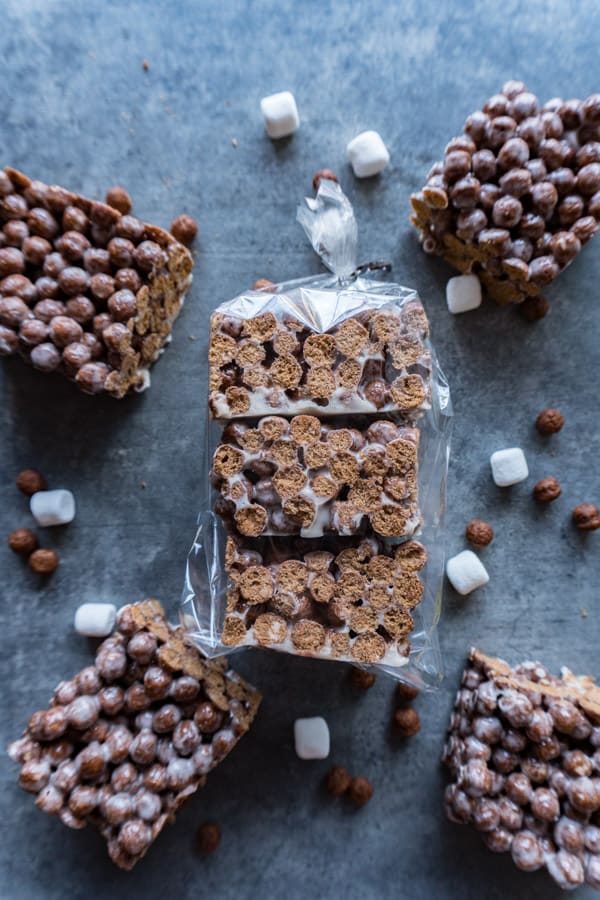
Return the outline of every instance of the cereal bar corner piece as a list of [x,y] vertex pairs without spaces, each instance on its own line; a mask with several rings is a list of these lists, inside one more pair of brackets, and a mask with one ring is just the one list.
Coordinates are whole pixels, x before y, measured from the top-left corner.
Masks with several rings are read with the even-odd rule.
[[78,195],[58,186],[35,181],[8,167],[0,175],[0,355],[19,355],[42,373],[61,372],[87,394],[107,393],[116,398],[145,389],[150,383],[149,370],[166,345],[192,279],[193,260],[190,252],[167,232],[99,202]]
[[229,580],[227,603],[221,640],[225,646],[262,646],[299,655],[369,664],[379,663],[394,666],[406,665],[410,651],[409,638],[415,625],[412,613],[421,601],[424,588],[418,573],[426,565],[427,555],[424,546],[412,539],[391,550],[375,539],[330,537],[319,540],[266,540],[263,545],[231,537],[227,541],[225,565]]
[[362,421],[354,417],[346,424],[345,420],[333,420],[333,424],[323,424],[317,417],[301,414],[288,420],[278,416],[263,417],[252,427],[234,421],[227,426],[213,457],[212,480],[220,495],[215,508],[231,530],[245,536],[296,534],[312,538],[332,532],[346,537],[364,531],[365,526],[381,537],[398,538],[413,535],[420,522],[418,503],[418,467],[419,429],[398,425],[388,420]]
[[73,828],[83,828],[88,822],[96,826],[107,841],[110,858],[121,868],[130,869],[142,858],[167,822],[172,822],[181,804],[205,782],[207,773],[225,757],[251,725],[260,703],[260,694],[226,666],[225,659],[208,661],[186,643],[182,629],[168,625],[159,601],[149,600],[121,608],[115,632],[98,647],[95,663],[57,686],[48,709],[33,713],[23,736],[8,747],[9,756],[20,765],[19,785],[34,796],[38,807]]
[[209,407],[214,418],[225,419],[274,414],[291,415],[298,413],[329,415],[394,411],[415,417],[431,404],[431,353],[424,342],[428,332],[428,321],[420,301],[414,297],[400,304],[365,311],[336,323],[326,332],[318,332],[300,320],[301,308],[296,319],[289,311],[295,293],[291,290],[283,305],[276,294],[262,300],[264,311],[246,320],[217,310],[211,317],[209,356]]
[[463,134],[447,143],[443,160],[434,164],[422,189],[411,196],[412,220],[425,252],[443,256],[449,264],[462,273],[477,273],[488,296],[499,304],[514,304],[539,294],[576,257],[582,246],[596,233],[600,219],[600,94],[594,94],[583,101],[552,99],[542,106],[522,82],[510,81],[467,119]]
[[527,872],[545,868],[561,889],[573,889],[584,883],[600,891],[600,688],[587,676],[577,677],[564,668],[560,678],[553,676],[540,662],[525,662],[515,668],[473,649],[456,698],[443,757],[452,777],[445,794],[446,813],[452,822],[472,825],[481,832],[486,847],[495,852],[510,852],[515,866]]

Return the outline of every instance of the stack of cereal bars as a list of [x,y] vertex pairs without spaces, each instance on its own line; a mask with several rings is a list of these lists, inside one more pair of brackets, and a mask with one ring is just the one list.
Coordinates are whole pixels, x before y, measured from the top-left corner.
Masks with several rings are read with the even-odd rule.
[[331,316],[321,315],[336,292],[294,291],[279,294],[256,293],[243,310],[226,303],[211,318],[209,403],[212,416],[225,425],[212,460],[211,479],[218,496],[214,509],[226,526],[227,599],[220,639],[225,646],[256,645],[307,656],[395,666],[406,664],[410,650],[409,637],[414,627],[413,612],[424,594],[419,572],[426,563],[426,549],[412,537],[421,524],[418,492],[419,416],[431,406],[431,354],[425,342],[429,327],[422,305],[412,291],[398,302],[368,304],[368,294],[360,305],[334,304]]

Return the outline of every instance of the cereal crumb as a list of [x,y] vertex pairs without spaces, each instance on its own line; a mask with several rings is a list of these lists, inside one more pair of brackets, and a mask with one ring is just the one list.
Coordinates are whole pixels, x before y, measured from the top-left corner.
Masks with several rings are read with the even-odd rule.
[[587,610],[583,608],[582,610],[581,608],[581,617],[583,618],[587,618],[588,614]]
[[199,852],[203,854],[208,854],[213,852],[219,847],[221,836],[219,825],[214,822],[206,822],[201,825],[198,830],[196,836],[196,846]]
[[150,67],[150,65],[147,59],[145,58],[144,58],[142,63],[142,67],[144,71],[148,71]]

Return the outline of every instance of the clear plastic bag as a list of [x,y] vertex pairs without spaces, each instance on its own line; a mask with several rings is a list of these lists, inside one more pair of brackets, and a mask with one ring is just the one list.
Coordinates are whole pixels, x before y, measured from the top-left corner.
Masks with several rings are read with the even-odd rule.
[[322,180],[317,197],[298,210],[298,219],[332,273],[249,291],[220,306],[211,317],[209,403],[204,471],[206,488],[196,537],[188,557],[181,618],[195,644],[209,657],[252,646],[375,667],[420,687],[433,687],[441,681],[442,668],[436,632],[440,611],[444,560],[443,527],[451,413],[449,389],[429,341],[427,320],[416,291],[374,277],[381,263],[356,269],[356,225],[350,204],[336,183]]

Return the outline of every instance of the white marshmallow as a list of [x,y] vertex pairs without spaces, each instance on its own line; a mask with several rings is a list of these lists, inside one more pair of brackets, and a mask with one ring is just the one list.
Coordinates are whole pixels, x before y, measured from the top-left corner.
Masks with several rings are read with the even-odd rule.
[[504,487],[513,485],[526,479],[529,475],[527,463],[525,456],[521,448],[516,447],[497,451],[492,454],[490,458],[493,479],[496,485]]
[[449,580],[456,591],[462,595],[468,594],[477,588],[489,582],[489,576],[479,557],[472,550],[465,550],[448,560],[446,566],[446,573]]
[[330,749],[330,737],[327,722],[321,717],[313,717],[295,720],[294,727],[295,749],[299,759],[324,759],[328,757]]
[[364,178],[372,176],[382,171],[387,165],[390,158],[389,153],[380,135],[374,131],[364,131],[348,143],[347,148],[348,158],[354,171],[355,177]]
[[285,91],[265,97],[261,100],[261,110],[268,135],[271,139],[279,139],[291,135],[299,126],[299,117],[296,102],[294,96],[291,92]]
[[30,510],[39,526],[50,526],[66,524],[72,521],[75,516],[75,500],[73,495],[69,490],[60,489],[56,490],[41,491],[32,495],[30,501]]
[[111,633],[115,624],[117,611],[115,605],[110,603],[83,603],[76,611],[74,619],[74,625],[75,629],[79,634],[90,637],[105,637]]
[[481,284],[478,277],[472,274],[467,274],[454,277],[447,282],[446,291],[446,298],[449,311],[454,314],[463,313],[478,308],[482,302],[482,297]]

